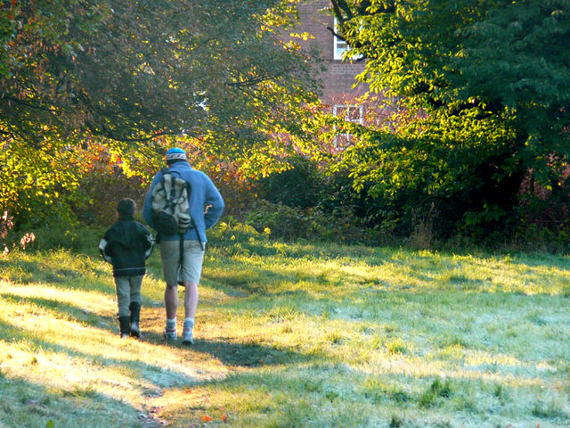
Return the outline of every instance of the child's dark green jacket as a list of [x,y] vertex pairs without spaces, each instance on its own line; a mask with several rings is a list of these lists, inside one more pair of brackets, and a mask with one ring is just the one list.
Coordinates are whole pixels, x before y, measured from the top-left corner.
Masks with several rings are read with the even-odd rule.
[[122,216],[105,234],[99,245],[99,249],[103,257],[113,265],[113,277],[145,275],[145,262],[152,252],[153,244],[153,238],[151,233],[145,226],[138,222],[134,221],[133,217],[129,216]]

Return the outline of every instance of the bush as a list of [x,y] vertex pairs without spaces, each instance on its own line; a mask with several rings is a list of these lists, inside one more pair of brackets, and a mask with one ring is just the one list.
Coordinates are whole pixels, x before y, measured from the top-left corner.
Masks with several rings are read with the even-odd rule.
[[137,211],[141,211],[145,196],[148,189],[144,188],[139,177],[127,177],[117,169],[112,173],[107,172],[101,173],[95,171],[83,177],[79,187],[79,191],[89,196],[89,202],[72,208],[76,213],[79,220],[84,224],[109,225],[115,222],[117,218],[116,213],[117,203],[124,198],[131,198],[137,203]]
[[321,209],[313,207],[304,209],[258,200],[250,208],[250,212],[246,217],[245,222],[261,232],[268,230],[271,237],[292,240],[301,238],[311,240],[353,243],[383,244],[392,241],[392,237],[380,228],[373,229],[364,227],[359,218],[355,217],[350,209],[340,207],[331,214],[325,213]]
[[21,228],[28,234],[34,234],[35,240],[27,246],[29,250],[42,250],[65,249],[82,252],[90,254],[97,254],[99,241],[103,234],[103,230],[99,228],[95,228],[82,225],[78,222],[68,223],[70,222],[47,222],[43,226],[32,229]]
[[323,178],[315,163],[304,157],[297,156],[287,160],[293,165],[291,169],[275,174],[269,176],[258,181],[255,185],[255,189],[261,198],[275,204],[281,204],[287,206],[301,208],[308,208],[317,206],[322,196],[323,182]]
[[15,250],[18,251],[27,251],[63,249],[67,249],[75,251],[79,251],[90,254],[97,254],[99,241],[103,234],[103,229],[90,227],[83,225],[76,221],[72,222],[63,221],[60,217],[49,222],[45,221],[43,225],[34,227],[29,224],[20,225],[19,229],[14,228],[14,224],[10,215],[6,211],[0,218],[0,254],[4,256]]
[[271,237],[289,240],[297,238],[313,238],[321,235],[324,231],[323,225],[319,218],[320,214],[316,209],[312,208],[302,209],[279,204],[272,203],[264,200],[259,200],[250,206],[250,211],[246,217],[246,223],[252,226],[258,231],[262,231],[269,228]]
[[14,229],[13,217],[6,211],[5,211],[0,218],[0,255],[5,256],[15,249],[18,249],[24,251],[34,246],[36,238],[35,234],[32,232],[28,232],[18,235]]
[[366,191],[358,192],[354,191],[354,182],[347,171],[335,172],[325,171],[315,162],[302,156],[287,159],[293,165],[292,169],[272,175],[257,182],[252,193],[260,196],[248,205],[246,213],[239,218],[252,225],[259,231],[267,227],[271,230],[271,237],[289,240],[298,238],[355,243],[384,244],[394,242],[395,221],[381,201],[374,201],[368,196]]

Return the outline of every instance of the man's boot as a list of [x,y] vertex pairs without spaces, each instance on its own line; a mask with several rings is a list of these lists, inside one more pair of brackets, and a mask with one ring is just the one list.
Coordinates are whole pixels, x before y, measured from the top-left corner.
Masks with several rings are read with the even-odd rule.
[[120,316],[119,318],[120,332],[121,338],[125,338],[129,336],[130,332],[130,328],[129,325],[130,323],[129,316]]
[[140,337],[140,331],[139,326],[141,305],[136,302],[131,302],[129,307],[130,309],[130,332],[131,336],[136,337]]

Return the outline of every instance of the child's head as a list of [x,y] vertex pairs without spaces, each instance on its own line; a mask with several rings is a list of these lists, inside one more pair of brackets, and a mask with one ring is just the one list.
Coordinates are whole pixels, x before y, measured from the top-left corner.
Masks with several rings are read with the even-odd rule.
[[124,198],[126,199],[123,199],[118,203],[117,210],[119,217],[130,216],[134,216],[136,205],[136,204],[133,200],[129,198]]

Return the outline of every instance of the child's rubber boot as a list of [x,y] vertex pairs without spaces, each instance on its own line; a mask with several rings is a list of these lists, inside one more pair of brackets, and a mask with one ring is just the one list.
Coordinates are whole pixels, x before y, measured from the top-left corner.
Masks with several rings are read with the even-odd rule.
[[125,338],[129,337],[130,331],[130,321],[129,316],[120,316],[119,319],[120,332],[121,338]]
[[130,335],[134,337],[140,337],[140,330],[139,326],[141,305],[136,302],[131,302],[129,307],[130,309]]

